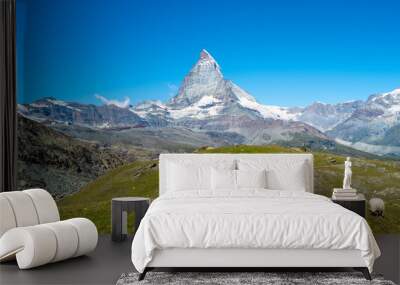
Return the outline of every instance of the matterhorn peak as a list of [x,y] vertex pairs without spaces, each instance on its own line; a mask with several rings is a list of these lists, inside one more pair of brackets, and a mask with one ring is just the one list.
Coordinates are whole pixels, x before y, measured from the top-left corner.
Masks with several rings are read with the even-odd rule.
[[222,74],[220,70],[220,67],[216,61],[208,51],[204,49],[202,49],[200,53],[200,56],[197,62],[190,71],[198,73],[203,72],[210,73],[216,73],[217,77],[221,77],[222,79]]
[[202,49],[200,53],[200,59],[207,60],[212,60],[216,61],[215,60],[211,55],[206,49]]
[[182,107],[190,105],[200,100],[204,96],[211,95],[215,93],[217,89],[224,81],[219,65],[207,50],[201,49],[200,56],[196,63],[185,77],[178,91],[178,94],[170,100],[169,104],[175,107]]

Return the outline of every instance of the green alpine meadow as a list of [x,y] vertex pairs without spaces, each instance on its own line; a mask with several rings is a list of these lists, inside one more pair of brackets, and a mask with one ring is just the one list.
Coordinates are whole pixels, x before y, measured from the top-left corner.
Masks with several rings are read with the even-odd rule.
[[[136,161],[122,166],[112,170],[90,182],[79,191],[58,201],[62,219],[71,218],[76,216],[89,218],[95,223],[100,233],[111,233],[110,223],[111,217],[111,197],[134,196],[140,196],[155,199],[158,195],[158,159]],[[358,156],[352,158],[353,164],[353,187],[365,195],[367,201],[374,197],[383,199],[385,203],[385,211],[383,217],[372,216],[367,205],[367,220],[374,233],[400,233],[400,162],[395,160],[365,158]],[[313,153],[314,157],[314,193],[330,197],[334,187],[341,187],[343,176],[345,156],[322,151]],[[243,145],[222,147],[203,147],[194,151],[198,153],[305,153],[307,149],[292,147],[284,147],[276,145],[253,146]],[[130,231],[133,226],[133,214],[128,217]]]

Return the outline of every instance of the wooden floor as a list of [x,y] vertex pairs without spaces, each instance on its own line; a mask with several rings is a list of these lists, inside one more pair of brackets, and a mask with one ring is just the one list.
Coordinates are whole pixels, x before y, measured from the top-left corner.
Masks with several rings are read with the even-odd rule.
[[[0,265],[0,285],[19,284],[115,284],[121,274],[125,272],[130,272],[135,271],[130,259],[130,252],[131,240],[119,243],[111,242],[110,236],[101,236],[96,250],[88,256],[85,256],[28,270],[19,270],[15,262],[4,263]],[[376,261],[374,271],[383,274],[386,279],[390,279],[399,285],[400,279],[400,235],[381,235],[376,238],[382,252],[382,256]]]

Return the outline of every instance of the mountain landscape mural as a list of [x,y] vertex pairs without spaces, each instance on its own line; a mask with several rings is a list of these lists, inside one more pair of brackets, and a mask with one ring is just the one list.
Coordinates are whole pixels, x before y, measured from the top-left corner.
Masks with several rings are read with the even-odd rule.
[[[110,192],[157,197],[157,157],[160,152],[295,152],[313,151],[316,158],[316,193],[330,196],[333,186],[340,186],[342,166],[345,155],[355,157],[355,168],[360,167],[363,171],[356,172],[354,185],[368,197],[379,197],[384,199],[389,213],[383,221],[371,220],[375,231],[400,232],[400,192],[398,187],[400,180],[400,88],[387,93],[371,95],[367,99],[335,104],[314,103],[308,106],[289,107],[260,104],[254,97],[232,81],[225,78],[218,63],[209,52],[203,49],[197,61],[185,77],[175,95],[164,103],[156,98],[133,105],[107,102],[101,105],[67,102],[56,97],[44,97],[29,103],[18,104],[19,120],[19,188],[38,187],[47,188],[60,202],[62,213],[67,217],[71,215],[89,216],[100,224],[109,224],[102,219],[108,219]],[[78,207],[80,201],[86,201],[86,206]],[[87,197],[91,197],[96,204],[91,205]],[[104,231],[109,231],[108,226],[100,227]],[[378,174],[386,180],[382,182]],[[146,184],[140,179],[147,179]]]
[[[161,128],[174,128],[177,132],[182,129],[182,136],[189,129],[198,133],[199,139],[195,142],[182,140],[182,144],[196,145],[255,144],[284,143],[302,145],[335,150],[337,143],[377,155],[400,156],[400,88],[387,93],[371,95],[365,102],[360,100],[336,104],[326,104],[317,102],[305,107],[282,107],[259,104],[256,99],[232,81],[224,78],[218,63],[206,50],[202,50],[199,59],[185,77],[176,95],[166,102],[155,101],[144,101],[135,105],[120,106],[110,103],[99,106],[91,104],[87,105],[76,102],[65,102],[53,97],[42,98],[31,103],[19,105],[19,113],[25,117],[57,129],[61,129],[68,134],[86,139],[87,133],[84,128],[88,128],[93,132],[117,131],[128,132],[140,132],[147,128],[149,132],[162,132]],[[321,145],[311,145],[315,141]],[[64,127],[69,126],[70,132]]]

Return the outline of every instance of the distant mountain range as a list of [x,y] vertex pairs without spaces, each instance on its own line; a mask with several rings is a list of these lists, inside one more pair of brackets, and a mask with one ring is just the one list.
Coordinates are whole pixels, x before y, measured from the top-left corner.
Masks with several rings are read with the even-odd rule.
[[388,93],[372,95],[365,101],[357,101],[335,104],[314,103],[306,107],[291,108],[265,105],[259,103],[253,97],[230,80],[225,79],[217,62],[207,51],[202,50],[199,59],[184,79],[176,95],[167,102],[153,101],[145,101],[133,106],[122,108],[112,104],[100,106],[63,101],[47,97],[28,104],[19,105],[19,112],[26,117],[50,125],[72,125],[104,130],[122,130],[136,128],[184,128],[200,132],[213,133],[214,137],[223,136],[225,142],[228,137],[236,137],[231,143],[260,144],[295,141],[306,144],[314,140],[323,141],[325,145],[332,145],[333,141],[365,151],[382,155],[400,155],[400,88]]

